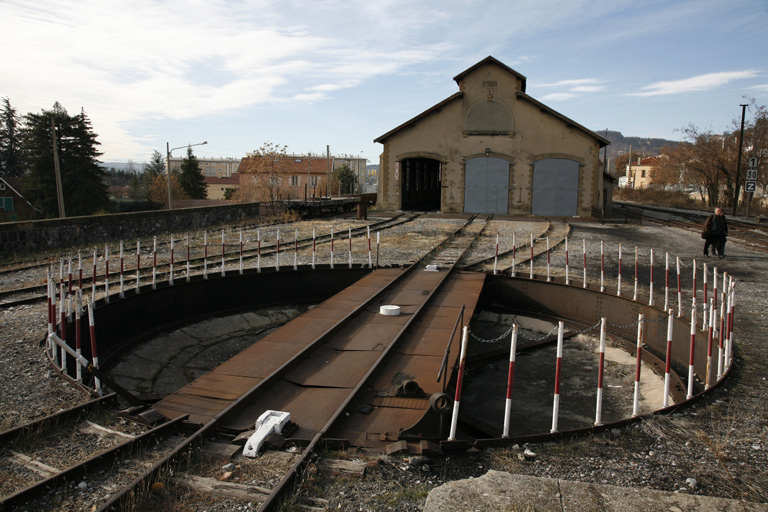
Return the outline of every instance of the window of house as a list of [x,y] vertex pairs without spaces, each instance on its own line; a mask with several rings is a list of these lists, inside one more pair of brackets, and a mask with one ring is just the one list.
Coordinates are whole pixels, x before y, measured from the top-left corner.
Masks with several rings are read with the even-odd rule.
[[296,187],[294,186],[298,186],[298,176],[291,176],[290,181],[290,185]]
[[0,190],[5,190],[6,188],[6,187],[5,183],[0,182]]
[[316,176],[312,176],[310,182],[312,187],[317,187],[318,185],[318,177]]
[[13,211],[13,198],[11,197],[3,197],[5,198],[1,198],[0,204],[2,204],[4,210],[7,211]]
[[646,171],[644,168],[641,173],[641,177],[645,178],[646,176]]

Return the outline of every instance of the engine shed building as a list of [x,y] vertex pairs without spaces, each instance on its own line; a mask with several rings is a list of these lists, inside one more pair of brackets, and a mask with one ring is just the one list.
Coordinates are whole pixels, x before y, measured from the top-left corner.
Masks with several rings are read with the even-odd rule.
[[376,139],[382,146],[377,203],[381,208],[396,210],[438,210],[443,212],[551,216],[591,216],[593,207],[603,209],[603,171],[600,160],[600,149],[608,145],[609,141],[525,94],[527,78],[490,56],[455,77],[460,91]]

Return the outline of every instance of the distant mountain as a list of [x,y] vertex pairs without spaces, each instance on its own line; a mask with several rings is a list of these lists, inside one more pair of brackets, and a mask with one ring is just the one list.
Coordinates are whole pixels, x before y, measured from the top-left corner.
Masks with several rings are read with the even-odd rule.
[[607,148],[607,155],[610,161],[613,161],[621,154],[629,153],[631,147],[633,155],[637,154],[641,154],[645,156],[656,156],[660,154],[661,150],[664,146],[676,146],[681,141],[676,141],[657,138],[629,137],[623,136],[621,132],[608,130],[598,130],[594,132],[612,142]]
[[133,170],[142,173],[144,169],[144,163],[132,162],[104,162],[100,166],[108,170],[113,170],[111,169],[120,170],[128,170],[131,165],[133,166]]

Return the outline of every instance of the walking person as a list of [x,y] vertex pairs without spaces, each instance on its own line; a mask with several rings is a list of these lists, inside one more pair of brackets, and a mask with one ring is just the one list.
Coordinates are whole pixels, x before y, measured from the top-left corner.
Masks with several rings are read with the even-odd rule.
[[726,219],[722,208],[715,208],[715,213],[710,215],[705,222],[704,229],[702,235],[705,239],[705,243],[703,252],[704,256],[709,257],[709,247],[713,246],[713,255],[717,255],[721,259],[725,257],[724,248],[728,231]]

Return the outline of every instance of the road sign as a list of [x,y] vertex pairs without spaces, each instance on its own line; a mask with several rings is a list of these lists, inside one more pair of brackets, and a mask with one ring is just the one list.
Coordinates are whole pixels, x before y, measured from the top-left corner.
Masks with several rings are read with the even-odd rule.
[[756,181],[751,180],[749,181],[745,181],[744,188],[745,192],[755,192],[756,190]]
[[757,180],[758,173],[757,169],[747,169],[746,172],[746,180],[751,181],[749,180],[755,181],[753,180]]
[[753,156],[748,159],[748,167],[751,168],[757,168],[758,164],[758,158]]

